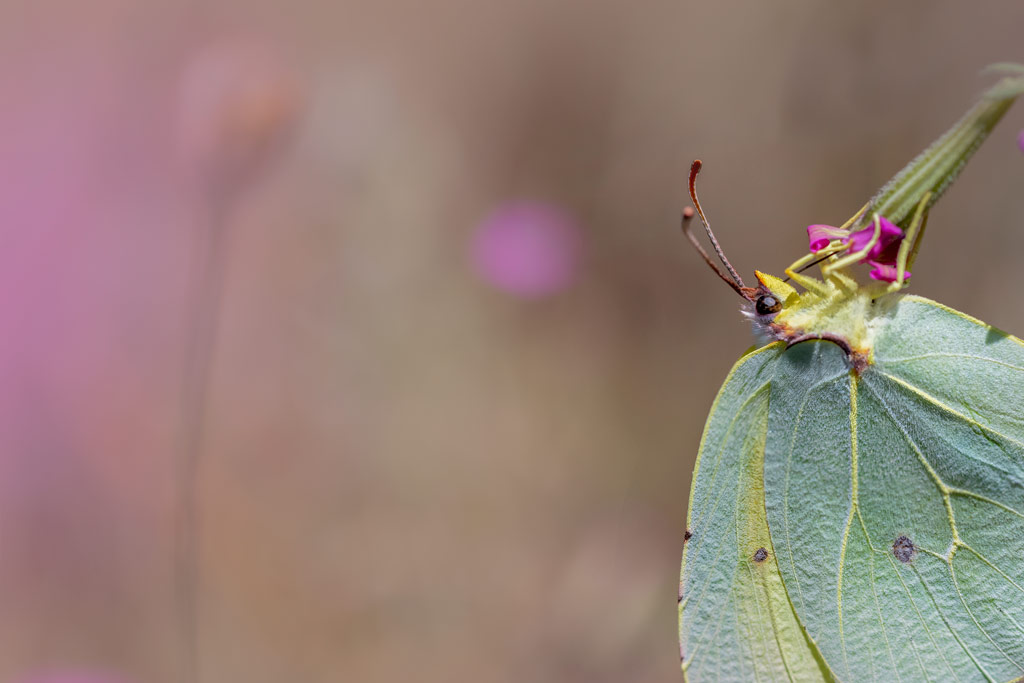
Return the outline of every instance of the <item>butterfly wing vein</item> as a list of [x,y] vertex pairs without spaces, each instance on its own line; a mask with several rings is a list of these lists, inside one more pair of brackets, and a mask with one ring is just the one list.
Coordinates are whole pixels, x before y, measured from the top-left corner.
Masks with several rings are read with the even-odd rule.
[[926,298],[903,297],[876,343],[874,364],[859,377],[849,371],[840,348],[828,342],[810,342],[787,349],[776,343],[742,357],[720,392],[708,421],[695,472],[680,587],[680,639],[684,670],[689,680],[922,680],[1009,681],[1024,676],[1024,509],[1024,343]]

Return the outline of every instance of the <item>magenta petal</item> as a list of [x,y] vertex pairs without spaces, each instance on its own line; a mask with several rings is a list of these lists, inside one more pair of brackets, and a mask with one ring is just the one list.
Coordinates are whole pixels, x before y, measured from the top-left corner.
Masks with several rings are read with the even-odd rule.
[[[894,263],[896,253],[898,250],[898,246],[904,235],[900,228],[884,217],[880,217],[880,233],[879,240],[871,248],[863,260],[864,262],[871,261],[881,261],[887,263]],[[866,247],[874,235],[874,224],[873,222],[866,227],[851,234],[849,243],[851,252],[858,252]]]
[[829,246],[832,240],[839,239],[847,239],[850,235],[849,231],[837,227],[821,224],[807,225],[807,230],[809,241],[809,250],[815,253]]
[[[874,266],[868,275],[873,279],[886,282],[895,282],[897,279],[897,267],[893,265],[873,261],[869,261],[870,265]],[[907,280],[911,277],[911,273],[905,270],[904,279]]]
[[881,229],[881,236],[879,242],[881,246],[873,260],[882,263],[895,266],[900,247],[904,237],[903,231],[897,226],[884,217],[880,217]]

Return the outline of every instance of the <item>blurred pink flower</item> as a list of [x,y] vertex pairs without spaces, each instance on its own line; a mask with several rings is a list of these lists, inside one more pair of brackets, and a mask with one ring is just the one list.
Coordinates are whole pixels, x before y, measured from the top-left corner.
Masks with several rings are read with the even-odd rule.
[[271,46],[254,40],[223,38],[196,53],[182,74],[179,120],[179,149],[184,161],[206,180],[233,188],[250,180],[281,150],[282,143],[293,128],[301,106],[300,88],[296,76]]
[[502,291],[525,298],[546,296],[563,290],[572,284],[577,273],[581,243],[580,227],[569,214],[557,206],[538,202],[520,201],[503,204],[493,211],[479,226],[475,232],[471,247],[471,259],[474,267],[481,278]]

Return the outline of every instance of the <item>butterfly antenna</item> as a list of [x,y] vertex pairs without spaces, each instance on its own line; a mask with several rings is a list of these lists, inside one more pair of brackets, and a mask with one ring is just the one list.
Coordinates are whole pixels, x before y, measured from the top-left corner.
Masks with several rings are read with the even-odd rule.
[[725,282],[744,298],[748,298],[746,294],[737,283],[721,270],[717,264],[712,260],[691,230],[692,225],[691,221],[695,213],[692,207],[685,207],[682,213],[681,227],[684,234],[712,270]]
[[689,176],[689,194],[699,216],[715,251],[719,258],[725,266],[733,280],[733,286],[738,290],[744,287],[744,283],[725,255],[713,233],[700,205],[696,192],[696,179],[702,167],[702,162],[698,159],[692,163]]

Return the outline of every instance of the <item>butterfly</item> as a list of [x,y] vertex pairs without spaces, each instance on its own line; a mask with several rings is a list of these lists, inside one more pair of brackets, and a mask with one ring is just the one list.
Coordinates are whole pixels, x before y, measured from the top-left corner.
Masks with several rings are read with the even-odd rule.
[[[702,436],[690,494],[679,590],[679,638],[683,673],[689,681],[1011,681],[1024,676],[1024,341],[941,304],[906,292],[930,209],[1024,88],[1024,67],[1005,64],[994,67],[1010,74],[988,91],[953,127],[903,169],[843,226],[809,226],[810,251],[778,277],[757,271],[757,287],[748,287],[725,257],[697,200],[696,181],[702,162],[694,161],[688,182],[692,203],[725,270],[719,268],[690,231],[693,210],[684,211],[683,230],[711,268],[740,295],[759,342],[734,365],[715,399]],[[871,268],[866,284],[857,275],[863,263]],[[806,274],[812,265],[820,267],[821,277]]]

